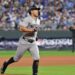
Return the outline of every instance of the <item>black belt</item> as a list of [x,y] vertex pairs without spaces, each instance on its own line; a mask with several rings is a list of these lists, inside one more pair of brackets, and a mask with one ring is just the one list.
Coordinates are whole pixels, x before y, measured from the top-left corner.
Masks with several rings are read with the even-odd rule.
[[[35,41],[32,39],[27,39],[28,42],[33,43]],[[27,38],[23,37],[24,40]]]

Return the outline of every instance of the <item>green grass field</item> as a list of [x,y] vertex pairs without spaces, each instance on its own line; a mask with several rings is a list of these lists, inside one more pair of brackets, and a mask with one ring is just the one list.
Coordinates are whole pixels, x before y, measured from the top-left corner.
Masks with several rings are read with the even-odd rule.
[[[47,66],[43,67],[45,66],[40,66],[39,69],[39,74],[37,75],[75,75],[75,65],[70,65],[66,66],[67,65],[63,66]],[[32,70],[31,66],[27,67],[9,67],[6,72],[7,75],[32,75]],[[75,53],[73,53],[70,51],[40,51],[40,55],[43,56],[75,56]],[[0,57],[10,57],[14,55],[15,55],[15,51],[0,51]],[[30,57],[30,55],[27,51],[24,56],[26,57]]]
[[[73,66],[55,66],[41,67],[40,65],[39,70],[39,74],[37,75],[75,75],[75,66],[71,65]],[[7,74],[12,75],[10,74],[15,75],[13,74],[18,75],[32,75],[31,72],[31,67],[18,67],[14,68],[8,68],[6,72]]]
[[[75,51],[73,54],[72,51],[40,51],[40,55],[43,56],[75,56]],[[10,57],[15,55],[16,51],[0,51],[0,57]],[[32,56],[27,52],[23,55],[26,57]]]

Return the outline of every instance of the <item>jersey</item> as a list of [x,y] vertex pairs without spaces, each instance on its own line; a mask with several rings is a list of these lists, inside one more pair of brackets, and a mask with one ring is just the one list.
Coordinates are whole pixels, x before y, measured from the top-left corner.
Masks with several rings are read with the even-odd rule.
[[[40,19],[38,17],[36,20],[34,19],[30,16],[26,17],[25,19],[22,19],[24,20],[19,23],[19,26],[23,26],[29,28],[38,28],[40,24]],[[24,37],[26,39],[31,39],[35,41],[37,37],[37,33],[39,31],[34,32],[34,34],[30,36],[25,35],[29,32],[23,32],[23,36],[22,34],[21,39]]]

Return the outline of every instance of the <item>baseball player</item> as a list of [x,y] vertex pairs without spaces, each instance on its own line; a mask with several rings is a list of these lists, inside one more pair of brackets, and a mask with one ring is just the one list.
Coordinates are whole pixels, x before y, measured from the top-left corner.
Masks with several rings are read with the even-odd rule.
[[20,38],[19,40],[19,44],[17,49],[16,54],[15,56],[10,58],[9,60],[4,62],[1,69],[1,74],[4,74],[6,70],[6,69],[8,66],[9,65],[20,60],[21,56],[22,57],[26,50],[28,50],[31,54],[33,58],[33,62],[32,69],[33,70],[32,75],[37,75],[38,73],[38,67],[40,55],[39,57],[39,51],[38,47],[36,43],[37,34],[38,28],[40,24],[40,19],[38,18],[39,14],[39,12],[40,8],[37,8],[34,6],[30,8],[29,12],[29,16],[24,19],[22,19],[24,20],[19,23],[19,30],[24,33],[23,34]]

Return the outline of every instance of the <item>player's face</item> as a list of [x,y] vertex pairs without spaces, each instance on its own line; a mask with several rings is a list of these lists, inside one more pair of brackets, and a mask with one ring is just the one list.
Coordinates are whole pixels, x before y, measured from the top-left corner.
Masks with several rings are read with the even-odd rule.
[[35,17],[38,17],[39,15],[39,10],[33,10],[32,13]]

